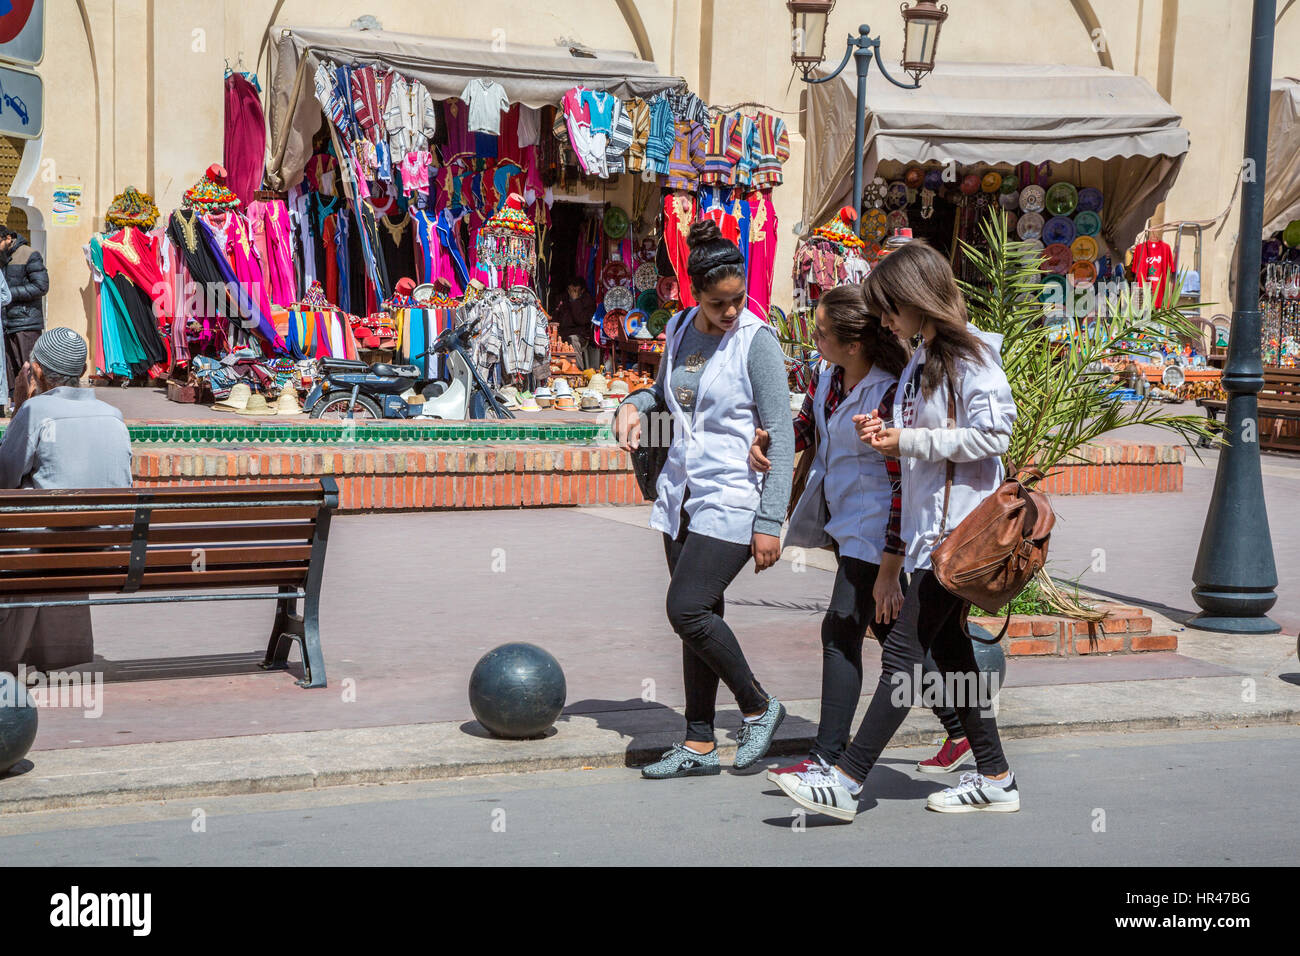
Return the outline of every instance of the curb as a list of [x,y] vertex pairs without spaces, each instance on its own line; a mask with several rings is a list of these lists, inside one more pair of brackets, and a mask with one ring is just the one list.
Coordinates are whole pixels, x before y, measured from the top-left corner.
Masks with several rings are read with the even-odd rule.
[[[560,770],[634,768],[654,760],[678,737],[680,733],[661,733],[662,743],[624,745],[615,749],[597,746],[568,754],[504,756],[496,759],[436,760],[408,762],[392,761],[361,767],[275,772],[236,777],[212,774],[174,783],[142,783],[135,785],[107,781],[71,792],[6,797],[4,780],[21,781],[28,773],[0,777],[0,813],[14,814],[206,797],[261,794],[369,784],[374,785],[471,776]],[[1002,738],[1021,739],[1073,734],[1118,733],[1178,729],[1212,729],[1300,723],[1300,709],[1286,708],[1247,714],[1208,714],[1052,723],[1032,722],[999,726]],[[777,737],[767,755],[775,757],[806,753],[814,738],[808,733],[798,733]],[[935,742],[937,730],[903,727],[891,742],[890,748],[924,745]],[[728,740],[717,745],[724,765],[734,759],[736,745]],[[115,771],[91,771],[96,776],[111,777]],[[751,773],[757,775],[767,768],[758,765]],[[229,765],[218,760],[217,765],[228,770]],[[38,763],[26,772],[39,772]]]

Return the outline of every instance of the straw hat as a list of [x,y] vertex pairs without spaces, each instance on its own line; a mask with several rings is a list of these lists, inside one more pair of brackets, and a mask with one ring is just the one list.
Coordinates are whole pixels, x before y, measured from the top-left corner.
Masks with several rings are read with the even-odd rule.
[[589,389],[581,391],[581,409],[585,411],[600,410],[602,401],[601,395]]
[[556,378],[554,382],[555,387],[554,392],[557,399],[563,396],[572,396],[572,392],[571,387],[567,379],[561,378]]
[[576,407],[576,402],[572,393],[565,393],[567,394],[557,395],[554,406],[558,410],[574,410]]
[[232,388],[228,396],[225,400],[215,403],[212,407],[217,410],[236,412],[243,412],[249,403],[252,393],[249,384],[242,382],[238,382]]
[[303,410],[298,401],[296,390],[290,387],[286,387],[281,392],[277,400],[276,407],[276,415],[293,415],[302,414]]
[[240,414],[251,416],[271,416],[277,413],[270,408],[265,398],[261,393],[251,395],[246,406]]
[[607,390],[608,382],[604,375],[598,372],[591,379],[588,383],[588,389],[602,394]]
[[528,391],[521,394],[521,401],[520,410],[526,412],[533,412],[541,410],[534,395]]

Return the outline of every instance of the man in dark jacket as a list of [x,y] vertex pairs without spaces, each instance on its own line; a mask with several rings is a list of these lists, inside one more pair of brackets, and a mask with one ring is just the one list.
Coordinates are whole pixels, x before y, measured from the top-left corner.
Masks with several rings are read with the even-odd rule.
[[44,313],[42,300],[49,290],[48,274],[41,254],[29,246],[26,239],[14,231],[0,227],[0,261],[13,297],[3,315],[5,358],[9,382],[16,382],[19,371],[28,360],[33,346],[44,330]]
[[592,319],[596,309],[596,303],[582,279],[575,276],[567,284],[565,297],[555,312],[559,336],[570,343],[575,349],[577,362],[583,367],[592,367],[599,362],[599,349],[593,345]]

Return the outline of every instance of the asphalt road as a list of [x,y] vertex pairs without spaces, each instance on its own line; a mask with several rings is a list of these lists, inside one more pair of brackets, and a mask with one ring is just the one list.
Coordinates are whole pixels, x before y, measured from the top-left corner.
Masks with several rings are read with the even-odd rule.
[[924,810],[924,796],[951,778],[920,775],[913,765],[928,749],[889,750],[869,781],[857,820],[848,826],[817,815],[794,816],[795,806],[759,772],[679,781],[644,782],[634,770],[561,771],[185,801],[0,817],[0,858],[8,865],[427,865],[467,863],[508,866],[558,864],[663,865],[717,864],[986,865],[1294,865],[1294,773],[1300,759],[1300,726],[1077,736],[1008,741],[1007,751],[1022,789],[1022,810],[1015,814],[937,814]]

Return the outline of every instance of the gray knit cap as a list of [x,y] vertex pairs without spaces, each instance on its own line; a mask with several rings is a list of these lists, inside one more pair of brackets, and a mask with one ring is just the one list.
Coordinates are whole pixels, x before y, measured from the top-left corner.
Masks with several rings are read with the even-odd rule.
[[47,372],[58,376],[80,378],[85,372],[88,355],[87,345],[80,335],[65,326],[46,330],[41,334],[32,349],[30,356]]

